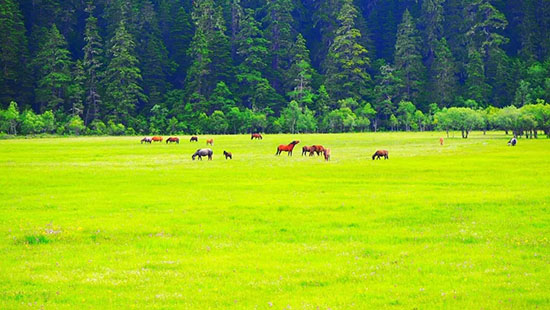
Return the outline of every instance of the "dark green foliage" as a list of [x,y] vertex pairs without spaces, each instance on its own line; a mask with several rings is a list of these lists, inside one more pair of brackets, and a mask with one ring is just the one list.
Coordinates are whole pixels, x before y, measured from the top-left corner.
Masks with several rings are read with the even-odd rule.
[[57,110],[64,111],[64,104],[68,99],[67,89],[71,81],[71,68],[72,64],[66,42],[54,23],[49,30],[47,30],[33,62],[37,78],[36,97],[36,101],[39,107],[38,111],[51,110]]
[[5,107],[12,101],[16,101],[26,105],[31,105],[32,93],[30,73],[27,67],[29,55],[22,14],[20,12],[18,3],[14,0],[5,0],[0,2],[0,103],[0,107]]
[[[260,130],[273,131],[421,130],[433,128],[434,115],[441,108],[527,106],[539,100],[550,101],[550,2],[533,0],[518,1],[490,0],[314,0],[297,1],[291,0],[118,0],[78,1],[40,0],[28,1],[0,0],[0,106],[6,111],[12,101],[17,102],[22,114],[14,118],[5,112],[3,132],[36,134],[57,132],[61,134],[78,133],[112,134],[157,132],[232,133]],[[293,124],[286,115],[299,110],[302,122]]]
[[135,54],[135,44],[132,35],[128,32],[124,21],[121,21],[112,39],[110,40],[108,48],[108,55],[111,59],[105,71],[105,86],[106,90],[105,97],[103,104],[104,107],[103,112],[105,118],[127,124],[140,102],[145,102],[147,99],[140,84],[142,79],[140,70],[138,66],[139,62]]
[[357,9],[353,4],[351,0],[344,0],[338,15],[338,28],[335,33],[335,38],[329,49],[329,53],[325,62],[326,70],[326,79],[325,84],[332,97],[337,100],[352,97],[352,98],[363,99],[367,96],[371,78],[367,70],[369,67],[370,61],[367,50],[363,46],[359,44],[359,39],[361,35],[360,31],[355,28],[355,19],[358,13]]
[[398,26],[397,38],[395,48],[394,64],[396,71],[396,75],[400,81],[400,86],[398,92],[398,97],[403,100],[411,100],[420,105],[422,92],[426,80],[425,73],[425,68],[422,62],[421,47],[421,41],[415,24],[408,10],[403,13],[402,23]]

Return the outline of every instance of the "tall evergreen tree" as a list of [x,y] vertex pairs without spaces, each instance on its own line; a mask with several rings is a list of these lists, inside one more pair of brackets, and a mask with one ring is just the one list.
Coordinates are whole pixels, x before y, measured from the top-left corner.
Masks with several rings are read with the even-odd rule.
[[31,86],[30,73],[26,65],[29,57],[29,53],[27,47],[26,31],[21,12],[16,1],[12,0],[5,0],[0,2],[0,108],[3,104],[6,108],[11,101],[15,101],[20,104],[27,105],[31,104]]
[[422,21],[423,35],[425,44],[424,53],[427,65],[430,68],[433,61],[435,52],[440,39],[442,38],[443,32],[444,13],[443,6],[444,0],[424,0],[422,3]]
[[266,15],[263,21],[265,28],[265,37],[270,41],[271,71],[270,78],[276,90],[281,91],[282,81],[291,64],[291,60],[288,51],[292,47],[294,35],[294,31],[292,26],[294,22],[291,13],[294,7],[292,0],[267,0],[265,9]]
[[135,54],[135,46],[134,39],[127,29],[123,19],[117,28],[113,37],[110,41],[108,48],[108,57],[111,59],[105,71],[105,85],[106,89],[103,112],[107,118],[122,122],[127,125],[134,114],[133,113],[140,102],[145,102],[147,99],[140,84],[142,79],[139,67],[139,62]]
[[159,105],[163,99],[164,94],[168,91],[170,87],[167,78],[172,72],[176,65],[175,63],[171,62],[168,56],[168,52],[161,37],[161,33],[158,22],[157,16],[152,4],[149,0],[145,0],[140,12],[137,51],[140,63],[140,69],[142,74],[144,91],[148,98],[147,105],[143,107],[144,111],[150,111],[154,105]]
[[287,92],[292,92],[292,97],[300,103],[303,98],[311,94],[311,84],[313,76],[315,73],[310,63],[309,51],[306,46],[306,42],[302,34],[298,34],[295,42],[290,50],[290,54],[292,55],[292,63],[285,79]]
[[101,106],[100,85],[100,71],[103,65],[103,61],[102,57],[104,52],[102,46],[103,48],[102,40],[99,34],[97,24],[97,18],[93,17],[94,6],[90,3],[87,8],[86,11],[89,15],[86,21],[86,25],[84,35],[85,46],[83,48],[84,55],[82,64],[86,79],[84,89],[85,87],[85,116],[84,120],[85,124],[92,122],[99,114],[99,107]]
[[254,11],[251,9],[246,9],[240,26],[240,30],[237,36],[237,53],[242,60],[238,67],[237,81],[239,81],[241,92],[241,96],[246,106],[254,110],[270,110],[282,108],[275,106],[282,101],[268,81],[262,74],[268,66],[266,57],[269,53],[269,41],[265,39],[260,29],[260,24],[254,17]]
[[466,99],[474,99],[477,103],[485,105],[488,97],[491,92],[491,86],[486,83],[485,70],[483,62],[481,53],[475,50],[470,52],[469,59],[466,68],[467,76],[468,76],[465,84],[466,92]]
[[370,60],[367,56],[368,52],[363,46],[358,43],[361,34],[359,30],[355,28],[355,19],[358,13],[351,0],[343,0],[342,6],[338,15],[338,27],[334,41],[330,47],[325,64],[326,70],[326,79],[325,83],[329,92],[334,101],[347,98],[355,98],[362,99],[367,96],[369,86],[371,79],[367,70],[370,64]]
[[231,63],[229,42],[225,33],[226,29],[220,7],[216,7],[213,0],[202,0],[194,2],[194,6],[192,17],[195,24],[195,33],[189,49],[189,56],[193,59],[187,74],[186,81],[186,93],[188,98],[192,101],[196,103],[204,102],[209,96],[219,81],[224,81],[228,80],[229,72],[229,67]]
[[457,69],[454,58],[445,38],[444,38],[437,42],[434,52],[434,60],[431,67],[432,67],[430,78],[430,87],[427,89],[430,94],[429,98],[429,102],[437,104],[442,107],[450,107],[454,102],[458,89]]
[[72,76],[72,81],[68,88],[69,100],[69,112],[71,116],[82,116],[84,109],[83,100],[85,91],[84,89],[85,79],[85,74],[81,59],[74,62],[71,78]]
[[395,50],[394,63],[396,71],[396,75],[400,78],[402,84],[399,91],[400,100],[413,101],[417,106],[421,104],[421,97],[426,77],[426,70],[422,62],[421,47],[421,41],[413,19],[409,11],[405,10],[401,23],[398,28]]
[[36,92],[36,99],[40,111],[49,110],[64,110],[64,104],[68,98],[67,89],[71,81],[71,68],[72,64],[65,39],[54,24],[47,32],[40,45],[39,50],[34,60],[34,65],[38,78]]

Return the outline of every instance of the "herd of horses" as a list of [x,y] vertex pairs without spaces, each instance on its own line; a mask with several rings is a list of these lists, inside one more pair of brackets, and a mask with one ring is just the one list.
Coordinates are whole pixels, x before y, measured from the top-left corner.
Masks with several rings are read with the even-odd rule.
[[[306,156],[309,154],[310,157],[315,155],[320,156],[322,153],[325,161],[330,161],[331,152],[330,148],[326,148],[321,145],[314,145],[310,146],[306,146],[302,147],[302,156]],[[295,140],[286,145],[279,145],[275,155],[279,155],[283,152],[287,152],[287,156],[292,156],[293,150],[300,141],[299,140]],[[208,160],[212,160],[213,150],[209,148],[199,148],[192,156],[192,160],[198,159],[202,161],[202,157],[208,157]],[[163,138],[160,136],[155,136],[151,137],[145,137],[141,140],[141,144],[145,143],[151,144],[154,142],[162,142]],[[388,152],[387,150],[377,150],[372,157],[372,159],[380,159],[382,156],[385,159],[389,159]],[[166,140],[166,144],[171,143],[179,144],[180,139],[177,137],[170,137]],[[251,140],[257,139],[258,141],[263,139],[262,135],[258,133],[254,133],[251,136]],[[224,150],[223,153],[226,159],[232,159],[233,157],[232,153]],[[206,145],[213,146],[214,140],[212,139],[206,139]],[[189,141],[192,142],[198,142],[198,136],[192,136]],[[442,138],[440,143],[443,144]]]

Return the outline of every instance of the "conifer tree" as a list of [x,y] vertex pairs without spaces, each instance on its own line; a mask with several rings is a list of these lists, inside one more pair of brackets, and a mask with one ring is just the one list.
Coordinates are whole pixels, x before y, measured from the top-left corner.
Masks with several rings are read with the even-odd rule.
[[266,15],[263,21],[265,28],[265,38],[270,41],[271,73],[270,79],[275,89],[281,91],[282,81],[291,63],[291,56],[288,52],[293,45],[294,32],[292,25],[294,22],[291,13],[294,7],[291,0],[267,0],[265,9]]
[[69,112],[71,116],[81,116],[84,110],[83,99],[85,91],[84,89],[85,79],[85,75],[83,66],[81,60],[77,60],[73,65],[72,74],[72,81],[68,88],[69,100]]
[[135,46],[134,39],[127,29],[123,19],[117,28],[113,37],[109,42],[108,51],[108,56],[111,60],[108,65],[105,72],[105,86],[106,88],[104,104],[105,108],[103,112],[106,117],[127,125],[137,107],[141,102],[145,102],[147,99],[140,84],[142,79],[140,70],[138,66],[139,62],[135,54]]
[[371,61],[367,56],[368,52],[363,46],[358,43],[361,34],[359,30],[355,28],[355,19],[358,13],[351,0],[344,0],[338,15],[338,27],[334,41],[330,46],[326,61],[326,79],[325,83],[329,92],[334,100],[344,99],[349,97],[363,99],[368,93],[368,86],[371,79],[367,70]]
[[425,83],[426,75],[425,68],[422,62],[421,47],[421,41],[413,19],[409,11],[405,10],[401,23],[398,28],[395,50],[394,62],[396,73],[402,84],[399,91],[399,96],[401,100],[410,100],[419,106],[421,94]]
[[38,78],[36,92],[36,100],[39,106],[39,111],[50,110],[64,110],[64,102],[68,99],[67,88],[71,81],[71,68],[72,64],[65,39],[58,30],[54,23],[49,30],[48,29],[37,54],[34,60],[34,65]]
[[0,103],[0,107],[6,106],[12,101],[20,102],[19,104],[27,105],[31,103],[31,75],[26,65],[29,57],[29,53],[27,47],[27,39],[25,33],[26,30],[23,21],[23,17],[16,1],[12,0],[0,1]]
[[436,47],[434,51],[434,60],[431,67],[432,67],[430,78],[429,98],[431,103],[435,102],[441,107],[449,107],[453,104],[458,89],[457,70],[452,53],[445,38],[444,38],[437,42],[436,43]]
[[101,106],[100,85],[100,76],[103,63],[102,57],[104,52],[102,40],[99,34],[97,26],[97,18],[93,17],[94,6],[89,3],[86,11],[89,15],[86,21],[86,25],[84,35],[85,44],[83,48],[83,69],[85,73],[85,108],[86,112],[84,119],[85,124],[91,123],[99,114],[99,107]]

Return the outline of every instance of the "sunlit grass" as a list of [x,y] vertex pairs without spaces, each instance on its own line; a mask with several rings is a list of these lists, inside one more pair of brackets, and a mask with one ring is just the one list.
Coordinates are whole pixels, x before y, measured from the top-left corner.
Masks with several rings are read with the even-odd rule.
[[[93,137],[0,141],[0,309],[26,308],[65,309],[163,309],[167,308],[202,309],[518,309],[550,308],[550,139],[520,140],[517,147],[506,147],[508,137],[499,132],[484,135],[475,132],[470,139],[450,138],[439,146],[440,133],[382,133],[327,135],[266,135],[262,141],[251,141],[249,136],[214,136],[214,160],[191,161],[191,153],[205,145],[205,135],[193,144],[184,135],[179,145],[140,145],[140,137]],[[321,144],[332,148],[332,161],[300,156],[302,145]],[[274,156],[277,145],[300,139],[293,156]],[[390,160],[370,160],[376,149],[388,149]],[[234,160],[224,160],[223,149],[233,153]]]

